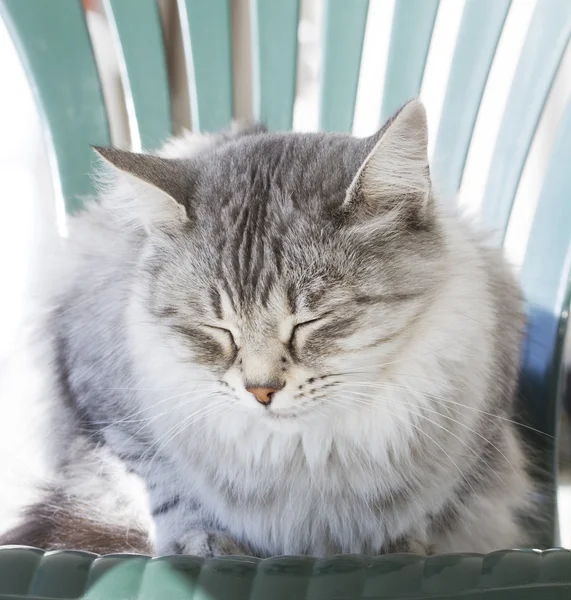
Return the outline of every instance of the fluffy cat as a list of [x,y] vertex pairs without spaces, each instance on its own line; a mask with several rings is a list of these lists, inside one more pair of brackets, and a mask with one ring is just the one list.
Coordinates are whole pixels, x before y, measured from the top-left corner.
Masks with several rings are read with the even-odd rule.
[[499,252],[485,247],[462,221],[444,211],[433,194],[428,165],[426,116],[420,101],[412,101],[375,135],[364,140],[338,134],[267,133],[254,128],[206,137],[189,135],[169,143],[158,156],[99,148],[109,173],[100,198],[70,220],[59,272],[49,297],[49,362],[53,379],[58,474],[45,500],[28,510],[21,527],[6,535],[4,541],[59,547],[74,545],[97,551],[136,550],[147,552],[210,555],[245,553],[254,555],[487,551],[525,544],[519,517],[526,510],[531,488],[519,439],[512,421],[523,321],[520,293]]

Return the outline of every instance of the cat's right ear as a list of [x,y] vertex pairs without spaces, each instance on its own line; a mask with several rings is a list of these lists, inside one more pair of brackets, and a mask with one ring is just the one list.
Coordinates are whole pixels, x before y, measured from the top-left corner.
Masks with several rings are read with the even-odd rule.
[[[116,207],[128,220],[140,222],[147,231],[166,224],[187,220],[191,216],[190,201],[194,186],[194,171],[190,160],[160,158],[154,155],[135,153],[114,148],[94,147],[94,149],[110,170],[113,177],[112,183],[104,193],[104,198],[110,198],[116,202]],[[108,183],[109,178],[103,175],[102,179],[104,183]]]

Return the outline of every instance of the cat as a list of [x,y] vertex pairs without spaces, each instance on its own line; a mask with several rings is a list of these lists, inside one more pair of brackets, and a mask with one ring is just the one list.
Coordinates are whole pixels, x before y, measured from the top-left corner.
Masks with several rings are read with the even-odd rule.
[[58,548],[74,546],[99,552],[130,550],[159,554],[272,556],[287,554],[487,552],[526,544],[521,520],[533,492],[521,443],[512,420],[524,321],[520,291],[499,251],[488,248],[462,219],[445,211],[433,190],[427,155],[427,123],[423,104],[415,99],[404,106],[376,135],[362,139],[334,133],[269,133],[258,127],[238,128],[217,136],[188,134],[172,141],[156,154],[138,154],[111,148],[96,149],[103,160],[100,197],[71,219],[51,293],[46,291],[48,347],[41,360],[51,368],[57,474],[45,498],[27,510],[19,527],[4,536],[4,541]]

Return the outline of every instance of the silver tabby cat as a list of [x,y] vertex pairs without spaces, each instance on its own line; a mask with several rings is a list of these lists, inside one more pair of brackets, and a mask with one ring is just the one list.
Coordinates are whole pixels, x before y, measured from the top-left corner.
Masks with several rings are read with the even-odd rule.
[[532,493],[521,446],[512,421],[523,322],[519,290],[498,252],[487,248],[461,220],[444,212],[433,194],[427,157],[427,129],[424,107],[413,100],[373,137],[361,140],[346,135],[268,133],[254,127],[211,136],[187,135],[168,144],[157,156],[100,148],[108,173],[100,198],[71,220],[60,271],[48,296],[50,348],[42,360],[52,368],[58,475],[44,498],[4,540],[56,547],[78,545],[99,551],[127,550],[208,555],[245,553],[253,555],[470,551],[485,552],[526,543],[518,520]]

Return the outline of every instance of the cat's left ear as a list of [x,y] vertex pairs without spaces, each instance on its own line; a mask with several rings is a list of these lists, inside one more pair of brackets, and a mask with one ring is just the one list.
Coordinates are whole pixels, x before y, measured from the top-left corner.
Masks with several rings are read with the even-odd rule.
[[127,198],[119,198],[118,202],[125,202],[117,209],[131,212],[131,217],[140,219],[146,229],[150,229],[155,225],[187,219],[190,211],[190,200],[194,186],[194,172],[190,160],[162,158],[154,155],[134,153],[114,148],[93,147],[94,149],[115,174],[115,183],[116,193]]
[[342,208],[353,223],[361,222],[383,216],[398,223],[419,226],[431,216],[431,185],[427,152],[428,134],[426,115],[424,107],[419,100],[413,100],[404,106],[377,135],[378,141],[363,163],[349,188]]

